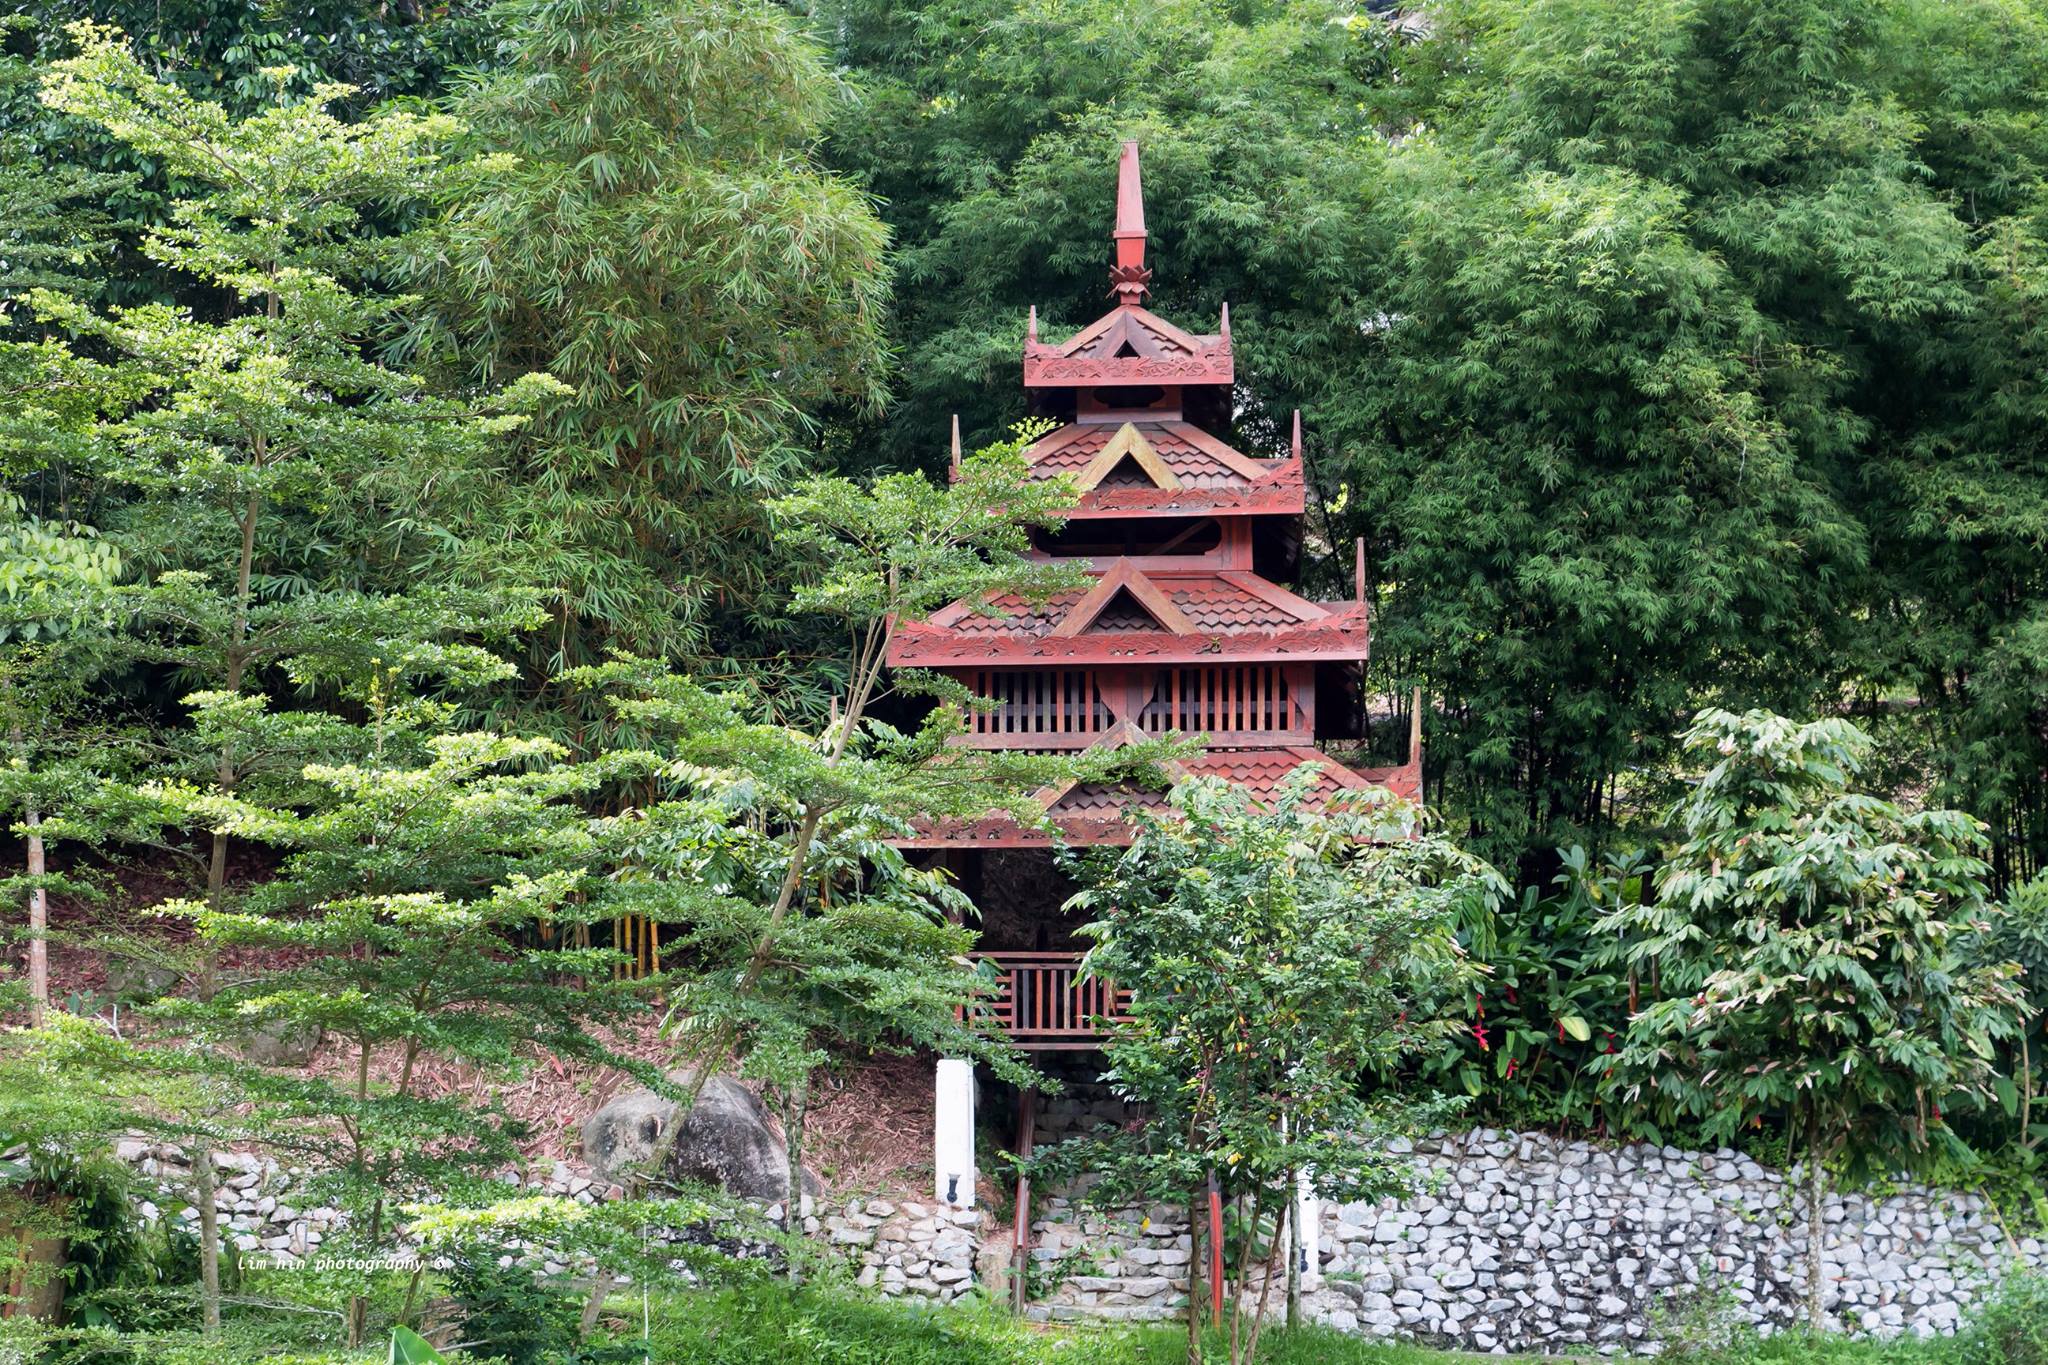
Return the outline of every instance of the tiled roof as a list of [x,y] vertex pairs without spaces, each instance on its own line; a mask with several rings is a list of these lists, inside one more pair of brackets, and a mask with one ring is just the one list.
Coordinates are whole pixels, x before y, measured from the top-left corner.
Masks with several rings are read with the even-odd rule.
[[[1200,576],[1152,576],[1151,580],[1200,630],[1226,633],[1281,629],[1302,623],[1302,616],[1214,573]],[[964,614],[949,627],[956,633],[973,636],[1040,636],[1050,633],[1086,594],[1071,591],[1035,606],[1012,594],[999,595],[987,603],[996,615]],[[1094,634],[1118,630],[1149,631],[1161,629],[1141,605],[1124,598],[1114,602],[1086,628]]]
[[[1399,798],[1420,800],[1420,765],[1411,764],[1395,768],[1355,770],[1311,747],[1287,747],[1266,749],[1209,750],[1179,762],[1176,777],[1217,776],[1244,786],[1255,803],[1269,803],[1287,778],[1305,763],[1317,764],[1317,776],[1308,801],[1319,809],[1341,794],[1383,787]],[[1046,807],[1067,840],[1092,844],[1128,843],[1132,833],[1131,811],[1163,809],[1167,803],[1165,790],[1134,785],[1077,784],[1054,797]],[[1006,817],[997,816],[974,824],[958,823],[925,827],[905,844],[926,847],[997,845],[1050,842],[1048,836],[1021,828]]]
[[1144,573],[1140,560],[1120,559],[1107,566],[1088,591],[1063,593],[1037,606],[1011,593],[987,598],[980,612],[956,602],[925,621],[903,624],[891,648],[889,662],[896,666],[956,666],[969,663],[1046,662],[1094,657],[1150,662],[1365,657],[1368,623],[1363,603],[1315,604],[1248,572],[1227,569]]
[[[1242,488],[1292,472],[1299,479],[1301,470],[1290,460],[1257,460],[1232,448],[1191,422],[1131,422],[1187,488]],[[1123,428],[1107,422],[1081,422],[1064,426],[1037,439],[1025,453],[1033,475],[1041,478],[1056,474],[1078,475]]]
[[[1179,763],[1180,775],[1188,778],[1212,775],[1244,787],[1255,802],[1271,801],[1285,780],[1305,763],[1318,764],[1316,783],[1311,794],[1311,804],[1320,807],[1339,792],[1375,786],[1335,760],[1311,748],[1289,747],[1272,749],[1209,750]],[[1164,807],[1166,792],[1132,786],[1110,787],[1103,784],[1080,784],[1068,790],[1047,807],[1053,814],[1122,811],[1135,808],[1156,809]]]
[[1027,387],[1064,387],[1159,383],[1230,384],[1235,377],[1226,309],[1218,334],[1191,334],[1134,303],[1119,305],[1059,345],[1039,342],[1034,309],[1024,350],[1024,376]]

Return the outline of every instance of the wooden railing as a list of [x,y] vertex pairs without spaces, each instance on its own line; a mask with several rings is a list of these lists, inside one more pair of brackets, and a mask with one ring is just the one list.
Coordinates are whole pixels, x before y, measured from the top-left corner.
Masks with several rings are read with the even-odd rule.
[[1140,728],[1153,735],[1175,730],[1188,734],[1272,736],[1290,741],[1310,735],[1313,723],[1286,665],[1254,664],[1217,667],[1187,667],[1158,670],[1149,703],[1140,711]]
[[995,995],[983,1003],[978,1021],[988,1027],[1002,1029],[1019,1048],[1034,1051],[1093,1049],[1101,1045],[1103,1020],[1115,1021],[1125,1017],[1131,993],[1102,980],[1083,978],[1078,952],[995,952],[974,954],[976,959],[994,964],[1000,981]]
[[977,710],[969,716],[971,742],[979,747],[1082,748],[1094,742],[1112,724],[1112,713],[1102,696],[1103,679],[1095,670],[982,670],[965,679],[976,694],[1003,703],[992,710]]

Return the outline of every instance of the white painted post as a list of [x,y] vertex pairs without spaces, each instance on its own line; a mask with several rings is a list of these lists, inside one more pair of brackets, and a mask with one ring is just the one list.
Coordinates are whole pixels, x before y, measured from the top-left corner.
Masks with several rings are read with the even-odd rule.
[[1296,1195],[1295,1221],[1299,1232],[1297,1244],[1302,1261],[1301,1284],[1304,1289],[1314,1288],[1321,1283],[1319,1248],[1320,1201],[1314,1196],[1309,1174],[1304,1171],[1299,1174]]
[[975,1082],[972,1063],[964,1059],[941,1059],[936,1063],[934,1145],[935,1196],[941,1203],[960,1208],[973,1208],[976,1194],[975,1145]]

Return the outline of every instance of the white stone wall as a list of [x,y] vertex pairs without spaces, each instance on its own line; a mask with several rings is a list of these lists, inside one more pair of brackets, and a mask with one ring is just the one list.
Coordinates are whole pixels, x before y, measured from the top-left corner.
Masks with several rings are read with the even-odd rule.
[[[1787,1178],[1729,1150],[1708,1154],[1639,1145],[1619,1148],[1483,1130],[1417,1143],[1412,1150],[1424,1189],[1406,1200],[1322,1207],[1319,1264],[1308,1278],[1303,1311],[1313,1320],[1356,1334],[1418,1339],[1489,1352],[1639,1349],[1657,1337],[1660,1314],[1692,1295],[1725,1296],[1741,1316],[1770,1330],[1803,1316],[1806,1232],[1801,1192]],[[2009,1237],[1982,1198],[1909,1189],[1880,1197],[1857,1193],[1831,1195],[1823,1205],[1824,1304],[1835,1329],[1884,1336],[1950,1334],[1984,1291],[2020,1267],[2048,1268],[2048,1249],[2034,1237]],[[1054,1200],[1037,1226],[1035,1258],[1078,1268],[1036,1311],[1050,1318],[1169,1316],[1184,1304],[1189,1240],[1181,1210],[1104,1217]]]
[[[1323,1284],[1313,1298],[1315,1317],[1345,1330],[1445,1339],[1485,1351],[1634,1345],[1654,1336],[1660,1310],[1696,1292],[1728,1297],[1742,1317],[1771,1328],[1803,1315],[1807,1233],[1802,1191],[1788,1177],[1729,1150],[1708,1154],[1638,1144],[1619,1148],[1483,1130],[1419,1144],[1415,1156],[1431,1190],[1402,1202],[1326,1208],[1323,1217]],[[1832,1328],[1887,1336],[1953,1333],[1970,1302],[2018,1267],[2048,1264],[2038,1239],[2009,1237],[1979,1196],[1911,1190],[1879,1197],[1860,1193],[1833,1194],[1823,1203],[1823,1299]]]
[[[1412,1152],[1423,1187],[1405,1200],[1321,1207],[1319,1263],[1307,1278],[1303,1309],[1311,1319],[1360,1335],[1412,1338],[1489,1352],[1637,1350],[1656,1341],[1660,1312],[1694,1293],[1725,1295],[1748,1320],[1772,1329],[1802,1315],[1806,1232],[1800,1192],[1787,1178],[1729,1150],[1708,1154],[1637,1145],[1618,1148],[1486,1130],[1418,1142]],[[1949,1334],[1983,1293],[2022,1266],[2048,1271],[2048,1247],[2032,1236],[2010,1236],[1980,1197],[1908,1189],[1894,1194],[1832,1194],[1824,1205],[1825,1304],[1834,1327],[1882,1336]],[[1032,1252],[1036,1318],[1137,1320],[1174,1317],[1184,1309],[1191,1242],[1184,1208],[1102,1211],[1055,1196],[1034,1205]],[[842,1252],[858,1284],[879,1294],[951,1302],[976,1291],[1006,1297],[1009,1227],[980,1213],[921,1202],[859,1199],[823,1204],[804,1228]],[[227,1233],[246,1251],[314,1253],[340,1216],[330,1209],[293,1205],[294,1173],[255,1156],[222,1153],[219,1202]],[[189,1168],[175,1148],[124,1142],[120,1155],[170,1187],[184,1184]],[[586,1203],[618,1195],[561,1165],[529,1186]]]

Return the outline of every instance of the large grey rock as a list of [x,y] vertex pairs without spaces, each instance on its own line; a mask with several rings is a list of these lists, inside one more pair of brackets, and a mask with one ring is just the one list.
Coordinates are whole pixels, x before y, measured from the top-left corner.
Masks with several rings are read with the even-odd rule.
[[[772,1132],[765,1107],[754,1092],[730,1077],[713,1076],[704,1083],[693,1105],[682,1117],[664,1171],[669,1179],[714,1185],[743,1198],[779,1203],[788,1197],[787,1148]],[[621,1179],[650,1160],[671,1125],[677,1121],[677,1103],[644,1090],[616,1098],[585,1121],[581,1134],[583,1155],[601,1179]],[[804,1173],[805,1194],[818,1195],[823,1188],[809,1172]],[[692,1078],[679,1072],[670,1078],[686,1088]]]
[[242,1035],[237,1046],[246,1059],[259,1065],[281,1067],[304,1067],[310,1064],[324,1037],[324,1031],[316,1025],[273,1020],[252,1024]]
[[106,990],[112,996],[126,1003],[149,1003],[168,993],[178,986],[182,978],[178,971],[169,966],[111,953],[106,959]]

